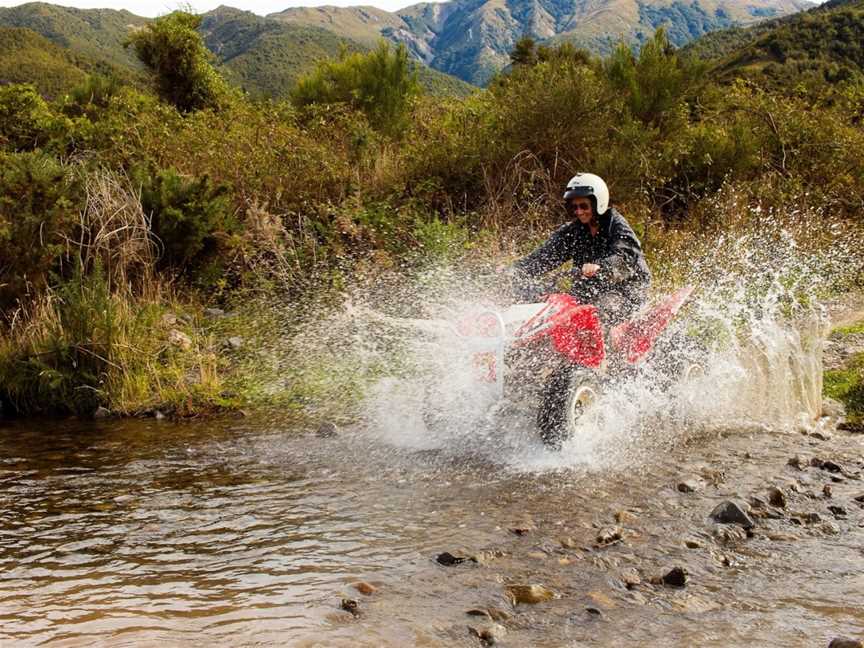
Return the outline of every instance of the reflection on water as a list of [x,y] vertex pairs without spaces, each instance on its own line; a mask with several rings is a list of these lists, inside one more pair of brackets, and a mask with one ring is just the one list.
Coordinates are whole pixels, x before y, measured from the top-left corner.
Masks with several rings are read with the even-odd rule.
[[[817,645],[833,625],[863,630],[860,530],[837,539],[829,556],[815,540],[803,538],[802,574],[792,589],[789,570],[770,545],[752,545],[761,556],[738,566],[722,574],[727,590],[717,586],[720,567],[690,566],[694,578],[705,583],[680,594],[628,592],[609,576],[618,568],[679,560],[663,542],[682,537],[699,514],[681,514],[676,499],[662,488],[676,478],[676,466],[660,467],[649,475],[581,475],[575,472],[521,473],[478,455],[393,448],[358,432],[327,439],[247,422],[174,424],[130,421],[103,424],[7,423],[0,431],[0,640],[3,645],[148,645],[437,646],[476,645],[467,633],[465,610],[480,605],[509,606],[502,594],[502,581],[542,581],[563,595],[543,608],[520,612],[510,626],[510,645],[561,645],[586,641],[612,646],[626,628],[643,628],[633,645],[693,645],[694,638],[707,645]],[[598,529],[617,510],[652,500],[661,521],[630,540],[632,547],[617,557],[589,550]],[[433,563],[437,552],[503,548],[505,555],[489,566],[447,569]],[[584,616],[586,594],[600,590],[613,604],[598,621]],[[529,521],[545,529],[544,534],[523,540],[506,530]],[[358,619],[338,609],[340,597],[359,598],[363,613]],[[378,587],[377,594],[365,598],[350,586],[361,579]],[[575,549],[563,551],[558,536],[575,537]]]

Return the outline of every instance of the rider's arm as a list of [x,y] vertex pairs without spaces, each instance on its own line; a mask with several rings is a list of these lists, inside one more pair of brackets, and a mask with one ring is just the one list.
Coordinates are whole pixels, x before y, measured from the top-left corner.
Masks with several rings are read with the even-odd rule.
[[622,216],[616,214],[613,218],[610,231],[610,254],[596,262],[601,267],[598,276],[611,283],[618,283],[631,278],[638,272],[640,260],[643,256],[640,243],[632,229]]
[[544,274],[558,267],[570,258],[567,242],[568,230],[566,225],[554,232],[549,239],[527,256],[513,264],[512,268],[521,273],[534,277]]

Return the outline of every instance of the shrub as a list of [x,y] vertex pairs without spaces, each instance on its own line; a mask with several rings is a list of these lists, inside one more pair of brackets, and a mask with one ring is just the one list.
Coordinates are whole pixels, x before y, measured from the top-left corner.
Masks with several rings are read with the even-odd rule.
[[291,100],[298,107],[320,104],[344,103],[364,112],[373,128],[393,136],[402,132],[406,126],[412,98],[419,93],[417,73],[410,65],[406,47],[400,43],[393,51],[389,44],[382,40],[374,51],[367,53],[343,53],[338,61],[322,62],[314,72],[300,79],[291,94]]
[[50,109],[32,84],[14,84],[0,87],[0,148],[12,151],[26,151],[35,149],[44,144],[50,137],[55,127],[55,121]]
[[74,236],[79,211],[83,205],[84,192],[80,174],[74,167],[63,165],[54,158],[41,152],[11,153],[0,153],[0,308],[7,309],[27,296],[32,297],[40,292],[47,284],[51,273],[60,269],[62,255],[67,237]]
[[159,18],[132,34],[127,44],[133,47],[138,58],[153,72],[158,92],[163,99],[185,112],[208,108],[219,109],[226,99],[228,87],[209,63],[211,56],[197,30],[201,22],[201,17],[181,11],[175,11],[169,15]]

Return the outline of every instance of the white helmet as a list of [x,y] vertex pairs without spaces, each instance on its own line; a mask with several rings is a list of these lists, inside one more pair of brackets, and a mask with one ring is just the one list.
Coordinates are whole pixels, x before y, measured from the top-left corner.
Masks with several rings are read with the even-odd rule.
[[609,193],[608,188],[603,179],[596,175],[588,173],[579,173],[573,176],[567,184],[563,197],[565,202],[577,197],[587,197],[591,199],[597,215],[601,215],[605,213],[609,206]]

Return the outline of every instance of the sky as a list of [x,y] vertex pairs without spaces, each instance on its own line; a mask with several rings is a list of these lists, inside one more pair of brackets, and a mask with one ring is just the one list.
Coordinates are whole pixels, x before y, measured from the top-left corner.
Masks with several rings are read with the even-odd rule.
[[[95,8],[126,9],[139,16],[152,17],[165,14],[177,8],[185,8],[190,6],[197,12],[206,12],[221,5],[225,5],[263,15],[280,11],[290,7],[327,5],[344,6],[369,5],[389,11],[393,11],[416,3],[421,0],[193,0],[189,2],[166,0],[63,0],[57,1],[45,0],[53,4],[78,8]],[[0,7],[10,7],[25,3],[18,0],[0,0]]]

